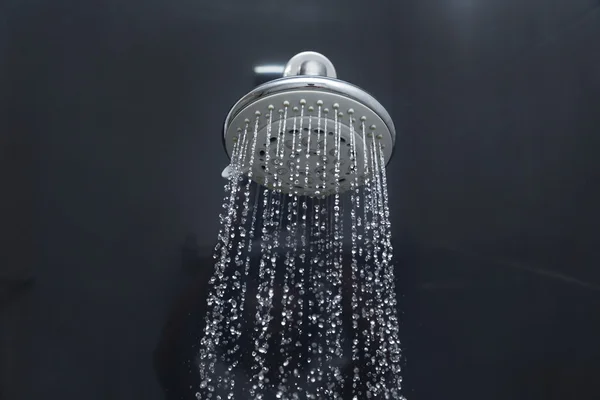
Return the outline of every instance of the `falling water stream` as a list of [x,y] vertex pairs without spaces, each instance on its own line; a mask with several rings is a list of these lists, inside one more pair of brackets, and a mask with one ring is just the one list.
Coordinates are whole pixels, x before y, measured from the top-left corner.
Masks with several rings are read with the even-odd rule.
[[[201,399],[341,399],[347,396],[355,400],[375,398],[401,399],[401,356],[392,253],[390,214],[384,152],[374,125],[367,126],[365,119],[357,120],[350,108],[346,117],[335,103],[330,111],[321,101],[314,107],[301,100],[299,108],[286,103],[278,112],[271,105],[267,115],[256,112],[254,120],[246,119],[244,127],[239,129],[231,154],[230,174],[226,184],[218,243],[215,249],[215,268],[210,283],[204,332],[200,342],[199,369],[201,381],[196,398]],[[296,189],[313,187],[313,196],[307,196]],[[340,182],[350,181],[350,190],[344,194]],[[263,173],[260,177],[253,176],[259,162]],[[266,120],[266,129],[258,129],[261,118]],[[350,135],[342,135],[342,129],[349,129]],[[309,174],[309,168],[317,171],[316,175]],[[250,185],[256,179],[262,185]]]

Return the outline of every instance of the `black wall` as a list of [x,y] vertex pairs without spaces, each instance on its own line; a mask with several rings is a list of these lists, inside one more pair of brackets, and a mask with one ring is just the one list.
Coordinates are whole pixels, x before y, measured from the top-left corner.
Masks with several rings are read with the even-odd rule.
[[0,92],[2,125],[0,131],[1,278],[35,277],[35,285],[2,304],[0,397],[8,400],[41,398],[100,399],[162,398],[150,360],[169,305],[190,276],[181,267],[181,247],[187,234],[194,233],[205,258],[216,238],[223,182],[219,174],[227,162],[221,143],[221,125],[229,107],[253,86],[252,65],[264,61],[284,62],[298,51],[311,49],[324,53],[335,63],[340,77],[367,89],[388,108],[398,128],[397,148],[388,172],[404,317],[404,342],[407,348],[406,385],[408,398],[514,399],[594,398],[594,377],[600,370],[599,324],[600,278],[598,193],[600,113],[600,7],[597,0],[532,0],[306,1],[294,4],[277,1],[54,1],[14,0],[0,4]]

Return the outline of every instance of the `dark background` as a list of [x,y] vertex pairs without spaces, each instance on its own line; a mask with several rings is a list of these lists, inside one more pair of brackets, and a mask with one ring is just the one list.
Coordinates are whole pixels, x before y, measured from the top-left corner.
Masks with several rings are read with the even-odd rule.
[[253,86],[252,66],[260,62],[283,62],[302,50],[319,50],[335,63],[339,77],[367,89],[388,109],[398,128],[396,152],[388,168],[394,235],[402,293],[403,343],[406,349],[405,394],[410,399],[600,399],[600,234],[600,193],[600,2],[596,0],[412,0],[360,1],[124,0],[4,0],[0,6],[0,399],[162,399],[152,366],[152,354],[172,301],[195,274],[181,259],[185,236],[195,234],[201,260],[207,257],[216,238],[223,182],[219,175],[227,160],[221,144],[221,125],[230,106]]

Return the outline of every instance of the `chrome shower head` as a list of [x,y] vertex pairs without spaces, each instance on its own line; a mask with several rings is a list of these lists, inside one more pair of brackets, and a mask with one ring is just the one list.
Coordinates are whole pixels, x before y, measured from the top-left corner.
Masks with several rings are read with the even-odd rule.
[[287,64],[282,78],[271,81],[257,87],[238,101],[229,112],[225,122],[223,139],[226,152],[231,157],[237,143],[245,162],[242,168],[255,181],[288,193],[300,195],[319,196],[350,190],[353,182],[357,185],[363,184],[370,173],[367,160],[374,144],[380,145],[386,165],[390,158],[395,142],[395,128],[390,116],[381,104],[372,96],[358,87],[338,79],[334,65],[324,56],[315,52],[305,52],[295,55]]

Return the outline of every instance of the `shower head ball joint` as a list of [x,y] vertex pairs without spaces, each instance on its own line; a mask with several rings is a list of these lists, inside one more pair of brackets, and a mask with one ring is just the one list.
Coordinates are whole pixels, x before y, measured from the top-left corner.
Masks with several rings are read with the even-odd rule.
[[300,195],[319,196],[350,190],[353,182],[360,185],[368,178],[373,149],[378,158],[380,148],[386,165],[390,160],[395,143],[395,128],[390,116],[382,105],[368,93],[356,86],[338,79],[334,65],[324,56],[315,52],[304,52],[296,55],[287,63],[282,77],[260,85],[239,100],[228,113],[224,126],[223,139],[225,150],[230,158],[236,148],[242,149],[237,158],[242,161],[242,171],[257,182],[284,192]]

